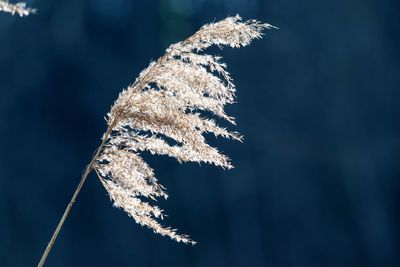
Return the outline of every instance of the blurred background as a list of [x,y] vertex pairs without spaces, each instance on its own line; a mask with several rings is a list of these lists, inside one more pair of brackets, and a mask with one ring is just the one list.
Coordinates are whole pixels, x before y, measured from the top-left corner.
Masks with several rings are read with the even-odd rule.
[[245,143],[240,143],[209,137],[210,141],[231,157],[236,168],[228,171],[211,166],[179,163],[169,157],[144,155],[162,184],[167,187],[171,199],[158,203],[170,216],[163,222],[191,235],[199,245],[186,246],[156,235],[138,225],[122,211],[112,207],[109,198],[93,173],[87,181],[48,259],[48,266],[291,266],[400,266],[400,148],[399,103],[400,67],[399,2],[393,0],[377,1],[337,0],[333,1],[247,0],[170,0],[148,1],[120,0],[85,0],[51,1],[33,0],[27,4],[38,9],[38,14],[22,18],[0,12],[0,266],[35,266],[38,261],[79,181],[82,170],[90,160],[106,127],[104,117],[122,89],[132,82],[151,59],[157,59],[169,45],[191,35],[202,25],[237,13],[246,19],[254,18],[278,26],[279,30],[269,30],[263,39],[241,49],[211,50],[223,56],[238,87],[238,103],[228,107],[228,112],[237,118],[238,126],[229,128],[244,133]]

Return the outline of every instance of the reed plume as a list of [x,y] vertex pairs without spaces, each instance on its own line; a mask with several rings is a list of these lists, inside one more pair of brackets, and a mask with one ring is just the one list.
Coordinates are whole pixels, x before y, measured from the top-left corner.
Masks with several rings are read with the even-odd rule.
[[94,170],[108,193],[115,207],[121,208],[139,224],[148,227],[156,233],[184,243],[195,244],[187,235],[177,233],[175,229],[161,225],[158,219],[163,219],[163,211],[152,203],[156,198],[168,198],[165,188],[158,182],[152,169],[140,156],[141,151],[148,151],[153,154],[166,155],[176,158],[180,162],[205,162],[228,169],[232,167],[229,158],[221,153],[215,148],[207,144],[204,134],[208,133],[240,141],[242,137],[239,133],[230,131],[218,125],[213,116],[235,124],[234,118],[225,113],[224,106],[235,101],[235,87],[225,64],[221,62],[221,57],[209,55],[200,52],[212,45],[238,47],[249,45],[252,40],[262,38],[262,30],[274,27],[254,20],[244,21],[237,15],[217,22],[205,25],[190,37],[169,47],[164,55],[141,72],[135,82],[122,91],[106,117],[108,127],[102,138],[102,143],[86,168],[78,187],[61,220],[39,264],[43,264],[79,192],[89,173]]
[[1,11],[13,14],[11,15],[18,14],[20,17],[27,16],[36,12],[36,9],[34,9],[27,7],[25,2],[21,2],[14,4],[8,2],[8,0],[5,1],[1,0],[0,1],[0,11]]

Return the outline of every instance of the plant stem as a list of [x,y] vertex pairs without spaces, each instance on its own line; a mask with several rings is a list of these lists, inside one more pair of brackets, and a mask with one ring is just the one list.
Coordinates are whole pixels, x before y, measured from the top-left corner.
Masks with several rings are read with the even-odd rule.
[[93,166],[96,161],[108,138],[111,131],[112,127],[109,127],[104,135],[103,140],[100,146],[97,150],[90,163],[86,166],[85,170],[82,175],[81,179],[62,217],[59,222],[57,227],[53,234],[53,235],[44,252],[38,265],[38,267],[43,267],[46,260],[55,242],[64,223],[69,214],[72,207],[76,200],[76,199],[80,192],[87,178],[93,169]]
[[45,252],[44,252],[38,265],[38,267],[42,267],[46,261],[47,257],[53,246],[64,223],[80,191],[88,176],[92,169],[91,168],[90,163],[86,168],[78,185],[73,196],[68,205],[60,221],[59,222],[57,227],[51,239],[46,248]]

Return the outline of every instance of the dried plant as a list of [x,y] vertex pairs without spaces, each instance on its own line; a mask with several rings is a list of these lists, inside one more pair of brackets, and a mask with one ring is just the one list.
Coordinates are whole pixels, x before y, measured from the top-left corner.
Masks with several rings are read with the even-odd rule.
[[36,12],[36,9],[34,9],[27,7],[25,2],[21,2],[14,4],[7,2],[9,1],[4,1],[0,0],[0,11],[1,11],[13,14],[11,15],[17,14],[22,17],[25,16],[27,16]]
[[76,191],[63,216],[38,266],[43,264],[79,192],[89,173],[94,170],[108,193],[115,206],[122,209],[138,223],[151,229],[156,233],[167,236],[179,242],[195,244],[188,236],[176,233],[175,229],[162,226],[157,219],[163,219],[163,211],[144,199],[168,198],[164,187],[158,183],[153,171],[140,156],[140,152],[149,150],[152,154],[167,155],[175,158],[180,162],[192,161],[210,163],[223,168],[232,168],[229,158],[207,144],[203,134],[208,133],[241,141],[241,136],[236,132],[231,132],[217,125],[216,121],[206,116],[215,116],[234,124],[234,118],[227,115],[224,110],[224,106],[235,101],[235,86],[220,57],[199,53],[212,45],[238,47],[249,45],[251,41],[262,37],[262,31],[273,26],[253,20],[243,21],[238,15],[204,26],[192,36],[181,42],[171,45],[164,55],[141,72],[135,82],[122,91],[107,116],[107,129],[102,138],[102,142],[85,171]]

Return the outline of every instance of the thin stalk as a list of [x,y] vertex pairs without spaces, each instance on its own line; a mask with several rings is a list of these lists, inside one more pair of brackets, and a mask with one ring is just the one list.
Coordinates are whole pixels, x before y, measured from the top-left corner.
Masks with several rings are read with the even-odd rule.
[[70,201],[60,221],[59,222],[57,227],[51,239],[46,248],[45,252],[44,252],[38,265],[38,267],[42,267],[46,261],[47,257],[53,246],[64,223],[69,214],[70,211],[77,197],[91,170],[90,163],[86,168],[78,185],[73,196]]
[[46,260],[56,240],[63,225],[69,214],[72,207],[76,200],[76,199],[80,192],[87,178],[93,169],[93,166],[105,144],[105,143],[109,136],[113,125],[111,125],[107,130],[104,136],[101,144],[94,155],[90,163],[86,166],[85,170],[82,175],[81,179],[62,217],[59,222],[57,227],[53,234],[53,235],[44,252],[38,265],[38,267],[43,267]]

